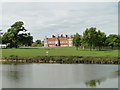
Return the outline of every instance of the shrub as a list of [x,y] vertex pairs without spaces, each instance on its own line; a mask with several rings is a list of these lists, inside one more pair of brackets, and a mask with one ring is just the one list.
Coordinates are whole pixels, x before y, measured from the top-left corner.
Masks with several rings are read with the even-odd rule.
[[10,54],[9,59],[14,60],[14,59],[18,59],[18,56],[16,55],[11,55]]

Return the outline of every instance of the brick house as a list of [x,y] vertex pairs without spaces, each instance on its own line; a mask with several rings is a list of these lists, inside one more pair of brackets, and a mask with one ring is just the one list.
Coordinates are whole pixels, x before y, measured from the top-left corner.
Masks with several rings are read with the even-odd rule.
[[66,36],[60,35],[62,36],[55,37],[53,34],[52,38],[47,38],[47,36],[44,40],[44,47],[65,47],[69,46],[69,47],[73,46],[72,41],[72,36],[68,37],[66,34]]

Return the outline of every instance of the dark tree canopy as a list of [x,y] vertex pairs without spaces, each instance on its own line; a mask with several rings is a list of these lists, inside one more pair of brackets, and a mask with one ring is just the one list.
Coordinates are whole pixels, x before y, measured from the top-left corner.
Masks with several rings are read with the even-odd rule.
[[107,46],[114,47],[120,47],[120,35],[112,34],[111,34],[107,37],[106,42]]
[[27,44],[28,46],[31,42],[32,44],[33,37],[27,34],[23,34],[19,35],[19,33],[20,31],[25,32],[27,31],[23,25],[25,24],[21,21],[17,21],[19,22],[16,22],[12,25],[11,26],[8,30],[3,36],[2,41],[2,43],[7,44],[8,44],[10,48],[15,47],[16,48],[20,46],[18,45],[23,45],[24,44],[25,46],[25,42],[28,43],[29,41],[29,44]]
[[77,33],[76,33],[73,38],[73,44],[76,48],[77,50],[79,46],[80,48],[81,43],[80,39],[81,41],[81,36]]
[[101,50],[104,45],[105,47],[106,35],[105,33],[100,31],[101,30],[98,30],[96,40],[97,38],[96,43],[95,47],[96,46],[100,48],[98,49]]
[[0,32],[0,44],[2,44],[2,34],[3,34],[1,29]]
[[19,34],[19,39],[18,37],[19,45],[22,46],[31,46],[33,42],[33,38],[29,33],[27,34]]
[[106,36],[106,34],[105,33],[100,31],[99,29],[97,32],[97,29],[93,27],[90,28],[85,30],[84,34],[83,32],[82,45],[85,46],[89,46],[90,48],[90,50],[95,48],[98,47],[99,47],[99,49],[100,51],[102,47],[105,46]]
[[96,36],[97,38],[97,33],[96,28],[92,27],[90,28],[88,30],[88,28],[84,31],[86,32],[83,32],[82,45],[85,46],[89,46],[90,48],[91,51],[91,48],[94,48],[96,44],[97,41]]

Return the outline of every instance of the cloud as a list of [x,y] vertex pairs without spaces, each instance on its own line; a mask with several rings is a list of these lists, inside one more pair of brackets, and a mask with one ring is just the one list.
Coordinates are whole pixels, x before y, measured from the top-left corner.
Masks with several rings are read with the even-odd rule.
[[92,27],[96,27],[107,34],[114,33],[118,33],[118,29],[117,20],[118,20],[117,15],[117,3],[111,2],[113,3],[108,3],[103,2],[99,3],[92,2],[90,3],[86,2],[72,3],[63,2],[57,3],[53,2],[39,3],[27,3],[23,2],[25,3],[3,3],[3,30],[6,31],[10,26],[10,25],[19,20],[24,21],[25,25],[25,26],[28,30],[33,35],[35,40],[39,39],[43,39],[46,36],[50,37],[53,34],[57,35],[58,34],[69,34],[69,35],[73,34],[77,32],[81,34],[82,34],[85,29],[85,28]]
[[[119,2],[119,0],[4,0],[4,1],[2,1],[2,2]],[[1,2],[1,1],[0,2]]]

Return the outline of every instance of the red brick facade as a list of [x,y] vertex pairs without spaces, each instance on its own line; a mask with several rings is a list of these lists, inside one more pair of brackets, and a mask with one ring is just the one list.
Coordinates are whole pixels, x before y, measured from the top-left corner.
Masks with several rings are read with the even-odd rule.
[[51,38],[45,38],[44,41],[44,47],[63,47],[72,46],[72,37],[53,37]]

